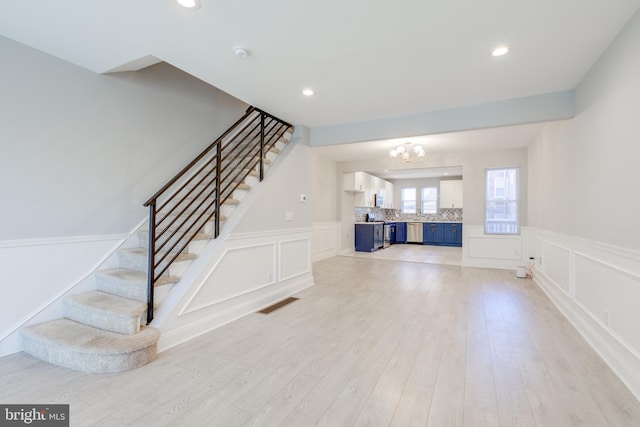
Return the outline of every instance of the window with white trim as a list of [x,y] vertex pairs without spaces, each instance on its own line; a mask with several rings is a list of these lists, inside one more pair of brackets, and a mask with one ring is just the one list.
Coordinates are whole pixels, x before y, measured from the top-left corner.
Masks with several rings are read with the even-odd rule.
[[421,194],[422,214],[437,214],[438,196],[438,187],[424,187]]
[[485,234],[519,234],[519,168],[502,168],[498,169],[485,169]]
[[402,188],[401,193],[401,212],[404,214],[417,214],[417,203],[416,192],[417,194],[416,188]]

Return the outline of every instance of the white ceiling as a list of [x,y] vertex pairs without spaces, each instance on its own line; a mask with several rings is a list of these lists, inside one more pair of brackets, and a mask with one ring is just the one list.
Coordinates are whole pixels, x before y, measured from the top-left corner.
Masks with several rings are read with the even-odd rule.
[[[638,8],[640,0],[540,0],[518,1],[496,0],[402,0],[395,2],[376,0],[244,0],[202,0],[202,6],[194,12],[181,9],[171,0],[33,0],[0,2],[0,34],[99,73],[139,68],[163,60],[245,101],[293,123],[314,127],[393,117],[480,104],[573,89]],[[492,58],[489,51],[500,43],[513,47],[509,56]],[[252,51],[248,58],[235,57],[232,47],[241,45]],[[317,95],[305,99],[300,92],[303,87],[312,87]],[[461,144],[455,139],[448,144]]]

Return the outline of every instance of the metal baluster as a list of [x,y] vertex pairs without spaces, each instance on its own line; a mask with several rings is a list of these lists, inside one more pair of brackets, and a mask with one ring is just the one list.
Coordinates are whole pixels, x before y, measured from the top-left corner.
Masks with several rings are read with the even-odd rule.
[[149,206],[149,247],[147,289],[148,302],[147,303],[147,319],[146,324],[148,325],[153,319],[154,294],[155,274],[155,233],[156,211],[156,199]]

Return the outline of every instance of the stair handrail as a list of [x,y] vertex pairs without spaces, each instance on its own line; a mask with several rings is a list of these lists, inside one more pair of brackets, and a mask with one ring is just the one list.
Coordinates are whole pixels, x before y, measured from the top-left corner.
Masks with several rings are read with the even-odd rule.
[[[258,168],[258,180],[263,181],[265,153],[274,147],[277,141],[288,131],[292,129],[292,125],[260,109],[250,106],[241,118],[183,168],[143,204],[149,208],[147,278],[147,325],[153,320],[155,284],[184,251],[207,221],[213,218],[214,222],[213,239],[219,236],[221,207],[254,169]],[[166,208],[170,210],[162,212],[162,217],[158,220],[159,213]],[[162,224],[164,229],[157,229]],[[164,197],[162,204],[158,202]],[[201,185],[202,189],[196,191]]]

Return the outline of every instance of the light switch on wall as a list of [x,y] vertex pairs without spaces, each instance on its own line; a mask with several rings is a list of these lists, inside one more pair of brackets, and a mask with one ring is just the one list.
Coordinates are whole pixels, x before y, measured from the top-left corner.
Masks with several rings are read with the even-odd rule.
[[285,221],[293,221],[293,212],[291,211],[286,211],[285,214]]
[[307,200],[307,196],[304,194],[300,194],[300,201],[301,203],[305,203]]

